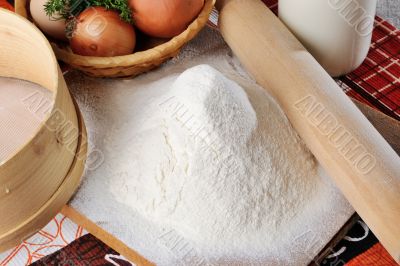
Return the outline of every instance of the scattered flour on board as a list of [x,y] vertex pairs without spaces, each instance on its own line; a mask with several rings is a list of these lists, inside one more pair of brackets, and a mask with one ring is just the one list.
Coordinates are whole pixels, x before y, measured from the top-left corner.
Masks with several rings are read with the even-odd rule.
[[[308,265],[319,252],[333,237],[354,212],[344,197],[319,165],[316,177],[314,161],[289,125],[288,121],[274,101],[249,76],[215,30],[205,29],[200,35],[187,45],[179,55],[160,68],[130,80],[95,79],[73,72],[66,75],[67,82],[82,111],[88,131],[89,143],[89,162],[96,158],[92,153],[99,150],[104,156],[104,161],[96,167],[86,170],[81,186],[70,204],[81,213],[134,250],[157,265]],[[242,89],[223,79],[226,89],[198,91],[192,95],[193,90],[187,85],[187,94],[179,91],[176,79],[183,71],[200,64],[209,64],[240,85]],[[188,195],[194,179],[184,175],[178,176],[178,171],[190,173],[211,173],[216,161],[232,165],[243,158],[247,159],[237,168],[227,170],[227,165],[221,166],[221,171],[234,172],[246,171],[246,176],[240,176],[236,187],[222,187],[226,183],[232,185],[231,181],[218,173],[211,199],[204,199],[210,177],[204,177],[194,195]],[[228,97],[236,105],[224,110],[224,114],[234,114],[238,108],[243,112],[239,117],[248,128],[243,128],[239,119],[230,126],[230,133],[217,121],[223,117],[206,117],[212,113],[209,108],[220,108],[225,102],[219,99],[221,106],[207,97]],[[284,139],[277,154],[272,154],[270,159],[288,171],[283,178],[269,179],[266,171],[263,178],[257,177],[255,173],[270,167],[269,160],[263,164],[256,161],[265,156],[260,153],[277,149],[275,145]],[[174,107],[177,99],[193,112],[196,118],[191,120],[192,126],[188,129],[181,125],[190,117],[182,111],[175,114]],[[310,171],[303,174],[292,172],[302,162],[309,162]],[[200,222],[184,214],[185,208],[191,215],[196,207]],[[163,131],[174,146],[173,150],[167,147]],[[208,127],[207,132],[194,124],[204,123]],[[163,187],[167,189],[160,194],[149,194]],[[179,187],[184,187],[180,196],[173,193]],[[220,212],[219,216],[211,218],[203,215]],[[229,201],[235,191],[237,205]],[[226,158],[227,149],[233,149],[232,157]],[[250,192],[260,197],[250,202]],[[223,240],[221,236],[231,237],[231,244]],[[149,168],[145,161],[154,154]],[[200,201],[198,196],[203,196],[204,201],[201,206],[196,206]],[[165,169],[169,176],[162,177],[161,168]],[[253,168],[249,169],[245,167],[253,159]],[[282,174],[278,167],[269,170]],[[221,228],[219,222],[228,224],[227,228]],[[281,207],[282,217],[275,219]],[[193,201],[183,205],[183,198]],[[167,197],[169,201],[161,201],[161,195]],[[263,126],[265,132],[256,138]],[[178,154],[186,147],[187,154]],[[178,181],[172,190],[173,178]],[[235,214],[226,214],[230,207]],[[195,162],[193,158],[199,158],[202,164]],[[261,206],[265,209],[256,210],[254,206]],[[266,195],[262,195],[261,189],[266,189]],[[196,147],[203,148],[204,152],[199,152]],[[250,186],[260,180],[255,188]],[[288,142],[293,143],[294,147],[288,147]],[[195,102],[193,96],[202,102]],[[288,159],[295,157],[293,163]],[[265,184],[276,181],[269,186]],[[274,202],[266,200],[275,198]],[[261,124],[266,121],[271,124]],[[252,151],[261,142],[259,147]]]
[[114,189],[116,200],[128,205],[161,224],[169,224],[186,238],[192,239],[201,250],[215,251],[227,255],[244,252],[256,254],[276,244],[282,231],[286,229],[288,222],[302,210],[302,205],[314,192],[318,177],[316,162],[292,128],[281,110],[271,97],[257,87],[247,88],[246,92],[238,85],[210,66],[202,65],[190,69],[181,74],[166,93],[153,100],[152,104],[143,110],[145,118],[140,124],[133,125],[131,134],[136,137],[130,144],[125,146],[128,156],[125,163],[133,164],[128,174],[116,179],[110,180],[111,188],[120,188],[115,182],[126,184],[127,190]]

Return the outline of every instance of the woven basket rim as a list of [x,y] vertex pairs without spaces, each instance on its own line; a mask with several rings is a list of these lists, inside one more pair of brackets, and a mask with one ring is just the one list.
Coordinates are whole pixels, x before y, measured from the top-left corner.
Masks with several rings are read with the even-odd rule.
[[[58,59],[68,64],[75,66],[99,68],[128,67],[135,65],[148,63],[153,61],[153,60],[166,57],[176,51],[186,43],[193,39],[206,23],[215,4],[216,0],[205,0],[202,10],[194,21],[187,27],[185,31],[166,42],[150,49],[143,51],[139,51],[128,55],[111,57],[101,57],[85,56],[74,54],[71,50],[67,50],[59,47],[55,42],[50,42]],[[16,12],[21,15],[27,17],[26,5],[22,3],[27,1],[22,1],[17,4]]]

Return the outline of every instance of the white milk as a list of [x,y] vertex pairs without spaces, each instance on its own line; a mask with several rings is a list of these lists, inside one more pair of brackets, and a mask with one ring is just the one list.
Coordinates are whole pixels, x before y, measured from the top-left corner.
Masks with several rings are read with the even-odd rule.
[[53,104],[52,93],[38,85],[33,83],[16,79],[0,77],[0,164],[12,156],[34,136],[39,129],[42,122],[50,111]]
[[374,18],[376,10],[377,0],[279,0],[279,17],[291,30],[326,70],[331,76],[339,76],[350,72],[360,66],[368,52],[371,40]]

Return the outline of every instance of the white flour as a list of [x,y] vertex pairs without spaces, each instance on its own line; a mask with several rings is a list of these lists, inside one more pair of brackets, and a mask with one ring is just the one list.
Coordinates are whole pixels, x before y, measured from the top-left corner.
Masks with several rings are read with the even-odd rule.
[[[176,58],[161,68],[131,80],[109,80],[88,78],[75,73],[67,75],[67,81],[83,113],[89,134],[90,150],[100,150],[104,155],[104,161],[99,168],[86,172],[80,189],[71,203],[73,207],[149,260],[159,265],[307,265],[329,241],[354,212],[345,199],[320,168],[316,174],[314,161],[301,143],[277,105],[243,70],[217,33],[206,29]],[[212,88],[204,82],[214,83],[212,77],[197,79],[197,83],[185,85],[185,81],[208,72],[187,73],[173,86],[177,76],[189,68],[206,62],[239,84],[246,91],[218,77],[217,87]],[[188,114],[181,108],[179,112],[174,112],[174,104],[183,104],[196,117],[183,126]],[[172,150],[165,141],[173,145]]]
[[[247,88],[248,97],[242,88],[209,66],[203,65],[186,70],[174,83],[169,91],[153,100],[143,111],[146,119],[136,125],[132,124],[131,134],[136,138],[124,148],[128,154],[123,163],[132,165],[128,174],[109,181],[117,200],[140,211],[161,224],[169,224],[185,237],[193,240],[199,248],[209,253],[218,250],[220,256],[231,256],[237,253],[256,254],[277,245],[282,230],[286,230],[287,223],[302,210],[302,202],[306,201],[314,193],[317,177],[316,164],[311,154],[304,146],[275,102],[258,87]],[[126,190],[120,190],[120,183],[126,185]],[[130,121],[128,113],[125,120]]]

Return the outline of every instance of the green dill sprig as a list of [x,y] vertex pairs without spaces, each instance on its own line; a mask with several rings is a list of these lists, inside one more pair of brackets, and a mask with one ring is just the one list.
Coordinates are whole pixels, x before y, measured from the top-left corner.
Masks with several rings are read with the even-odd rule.
[[101,6],[106,8],[107,9],[115,10],[119,12],[121,19],[129,23],[132,23],[132,12],[128,4],[128,0],[88,0],[90,1],[92,6]]
[[47,15],[48,16],[54,19],[68,19],[72,17],[74,17],[78,15],[90,5],[89,1],[85,0],[50,0],[45,3],[44,8],[45,11]]
[[70,19],[79,15],[82,11],[91,6],[105,7],[104,8],[117,11],[119,13],[122,20],[129,23],[132,23],[132,12],[128,4],[128,0],[48,0],[44,6],[44,9],[47,15],[48,16],[54,19]]

